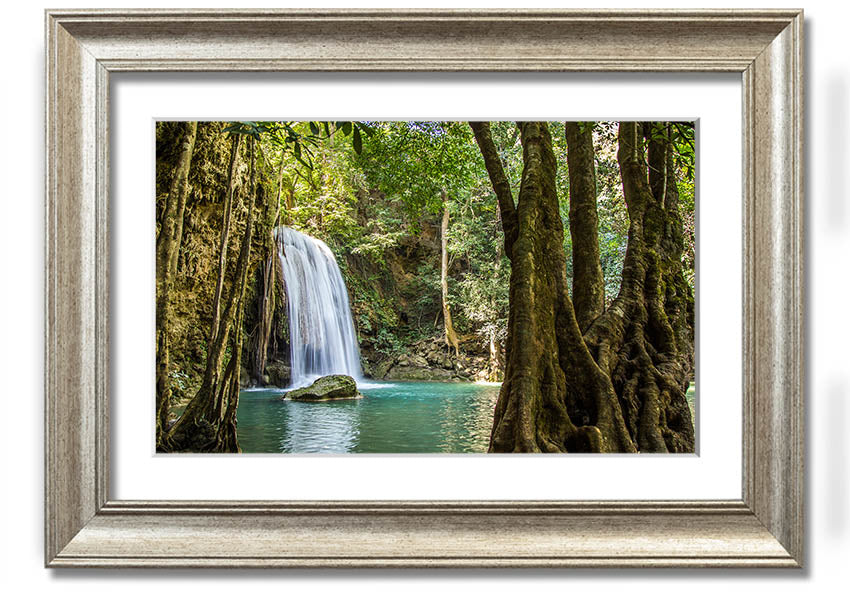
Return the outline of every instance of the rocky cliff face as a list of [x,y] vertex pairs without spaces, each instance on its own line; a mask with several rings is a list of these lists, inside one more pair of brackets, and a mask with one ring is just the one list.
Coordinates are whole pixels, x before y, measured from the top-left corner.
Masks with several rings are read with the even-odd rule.
[[364,353],[363,359],[364,373],[367,377],[383,380],[448,381],[485,381],[500,380],[502,375],[500,371],[492,369],[489,360],[488,350],[481,340],[474,337],[468,337],[461,342],[461,352],[457,355],[446,345],[441,337],[437,336],[419,341],[397,353],[390,354],[374,353]]
[[[223,212],[230,144],[221,123],[199,123],[188,179],[189,188],[173,290],[169,301],[175,309],[171,334],[171,378],[174,400],[178,405],[187,402],[198,390],[204,369],[212,319],[212,308],[219,266],[219,247],[223,222]],[[246,304],[245,331],[251,337],[257,320],[256,308],[261,290],[264,261],[273,245],[272,232],[274,215],[258,209],[255,220]],[[177,161],[179,131],[172,122],[157,123],[156,136],[156,157],[157,227]],[[236,177],[236,204],[234,208],[234,229],[229,237],[228,255],[225,267],[227,285],[234,279],[245,212],[243,197],[248,178],[247,161],[243,156]],[[288,348],[277,349],[284,344],[285,331],[280,331],[270,346],[272,360],[288,355]],[[246,370],[240,380],[243,385],[251,385],[250,371],[251,367],[250,344],[244,344],[242,362]],[[267,195],[276,191],[269,175],[261,174],[259,184]]]

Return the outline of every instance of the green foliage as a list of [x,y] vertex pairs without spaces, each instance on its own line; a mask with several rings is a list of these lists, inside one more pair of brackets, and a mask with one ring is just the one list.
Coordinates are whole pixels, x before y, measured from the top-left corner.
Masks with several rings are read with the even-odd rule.
[[682,260],[685,277],[693,290],[695,286],[695,239],[696,235],[695,222],[694,179],[680,177],[677,182],[680,203],[679,204],[682,220],[684,243],[684,249]]
[[675,164],[677,169],[681,171],[686,180],[693,180],[695,169],[695,130],[693,122],[664,122],[662,123],[653,123],[650,134],[650,138],[655,141],[670,141],[672,145]]
[[416,321],[410,324],[421,338],[436,333],[434,322],[430,320],[441,311],[440,267],[437,260],[421,262],[417,265],[415,275],[402,291],[406,296],[413,299],[412,308],[412,314]]
[[[439,217],[448,207],[449,303],[458,333],[500,338],[506,334],[510,262],[503,255],[503,238],[497,202],[469,125],[462,122],[246,121],[223,124],[207,124],[198,135],[245,135],[259,141],[260,181],[267,198],[280,197],[280,222],[324,240],[335,253],[348,286],[357,328],[364,342],[383,352],[397,352],[416,339],[433,336],[441,330],[439,243]],[[618,295],[629,227],[617,160],[617,122],[582,122],[580,128],[592,128],[596,161],[600,256],[608,304]],[[695,148],[693,123],[676,122],[653,129],[652,135],[673,142],[685,239],[684,264],[687,278],[693,286],[694,250],[694,180]],[[491,122],[492,134],[516,200],[522,175],[523,159],[519,130],[514,122]],[[569,183],[564,123],[552,122],[549,127],[558,166],[556,184],[560,198],[568,276],[572,270],[572,251],[569,233]],[[269,229],[278,211],[270,209],[260,226]],[[208,160],[225,156],[229,146],[224,142]],[[184,247],[184,259],[192,265],[193,247]]]
[[483,163],[468,126],[462,122],[377,122],[368,124],[373,128],[370,143],[363,149],[359,163],[371,185],[380,190],[392,201],[400,201],[411,218],[419,217],[423,210],[436,214],[442,209],[442,192],[454,199],[466,197],[480,183]]
[[364,256],[379,265],[385,265],[385,258],[387,251],[398,246],[405,233],[403,219],[386,206],[377,206],[367,225],[360,230],[360,237],[352,243],[350,250],[351,254]]

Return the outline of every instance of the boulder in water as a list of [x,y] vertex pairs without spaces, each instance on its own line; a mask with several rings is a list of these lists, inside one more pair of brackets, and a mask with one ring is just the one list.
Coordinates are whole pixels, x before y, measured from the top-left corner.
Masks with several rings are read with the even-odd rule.
[[355,381],[352,377],[345,375],[330,375],[321,377],[308,386],[292,390],[283,395],[282,399],[297,401],[318,402],[324,401],[357,399],[361,397],[357,389]]
[[291,370],[288,365],[281,361],[273,360],[267,364],[265,372],[268,377],[268,382],[275,387],[284,387],[289,385],[291,377]]

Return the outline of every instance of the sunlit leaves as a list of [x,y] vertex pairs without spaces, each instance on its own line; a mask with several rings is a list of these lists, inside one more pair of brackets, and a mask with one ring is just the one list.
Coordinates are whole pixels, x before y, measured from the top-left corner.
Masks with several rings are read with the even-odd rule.
[[452,198],[464,198],[481,182],[480,157],[469,129],[464,122],[372,122],[363,124],[358,128],[368,134],[367,126],[372,128],[372,135],[368,145],[363,148],[360,163],[371,184],[380,189],[391,198],[401,202],[411,216],[419,214],[423,211],[435,213],[442,209],[442,191]]
[[352,137],[352,146],[357,154],[362,153],[363,139],[362,134],[371,135],[373,128],[358,122],[343,121],[331,122],[310,121],[306,122],[288,122],[284,121],[266,122],[242,121],[232,123],[223,130],[233,135],[247,135],[258,141],[266,141],[285,152],[290,153],[305,168],[311,171],[314,167],[315,151],[323,141],[329,139],[338,131],[343,135]]

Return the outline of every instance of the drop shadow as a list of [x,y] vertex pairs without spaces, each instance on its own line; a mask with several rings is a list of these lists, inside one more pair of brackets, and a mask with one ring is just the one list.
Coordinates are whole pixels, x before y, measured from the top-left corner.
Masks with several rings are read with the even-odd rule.
[[741,581],[765,578],[768,573],[771,579],[797,580],[808,577],[807,569],[738,569],[724,568],[707,570],[699,568],[631,569],[622,568],[612,569],[573,569],[563,568],[543,569],[519,568],[487,569],[404,568],[400,569],[301,569],[295,570],[279,569],[257,570],[235,569],[166,569],[52,570],[50,578],[58,581],[81,580],[119,580],[123,582],[158,580],[191,580],[224,581],[251,579],[266,581],[303,581],[328,580],[359,582],[383,581],[412,582],[438,579],[452,581],[467,581],[471,580],[492,581],[526,580],[530,581],[607,580],[615,579],[620,582],[639,582],[662,579],[676,581]]
[[[769,573],[771,578],[779,580],[810,578],[811,531],[807,526],[805,536],[807,553],[806,566],[798,570],[730,569],[569,569],[388,569],[372,570],[336,569],[262,570],[228,569],[162,569],[50,570],[50,579],[56,581],[100,581],[119,580],[123,583],[156,580],[196,580],[223,581],[251,579],[269,581],[308,581],[318,579],[344,581],[414,581],[438,578],[451,581],[476,579],[497,580],[575,580],[612,579],[625,582],[662,579],[676,581],[713,580],[740,581],[764,578]],[[648,81],[693,83],[705,81],[707,77],[730,77],[726,75],[689,73],[396,73],[135,73],[112,75],[111,85],[119,85],[125,77],[146,82],[238,83],[243,81],[277,83],[284,80],[291,83],[324,81],[331,75],[336,81],[364,83],[386,81],[388,77],[401,82],[414,80],[427,82],[474,81],[484,83],[504,82],[506,78],[517,84],[562,81],[603,83],[610,82],[643,84]],[[830,471],[847,467],[847,450],[841,425],[846,418],[844,403],[847,399],[846,387],[838,386],[831,392],[829,405],[837,418],[831,420],[830,439],[840,440],[844,449],[830,466]],[[842,509],[839,524],[842,530],[846,527],[847,485],[836,476],[836,487],[830,495],[830,506]],[[110,202],[110,272],[114,273],[117,254],[121,246],[114,237],[117,203]],[[846,105],[847,83],[836,79],[837,99],[829,104],[846,126],[846,107],[839,102],[842,93]],[[830,149],[836,153],[835,164],[844,155],[841,171],[846,163],[846,147],[837,126],[830,137]],[[114,415],[116,410],[115,361],[110,359],[109,411]],[[830,193],[838,205],[829,207],[838,224],[843,224],[846,212],[839,195]],[[115,294],[110,293],[110,318],[114,324],[120,308],[115,301]],[[115,165],[116,130],[110,129],[110,162]],[[810,135],[806,129],[804,136],[804,161],[810,165]],[[110,475],[110,498],[120,476],[115,469],[113,460]],[[806,455],[811,458],[811,424],[806,419]],[[811,73],[810,43],[805,42],[805,71]],[[811,478],[808,474],[805,479],[806,498],[811,498]],[[805,340],[810,339],[811,315],[805,321]],[[115,351],[115,331],[110,331],[110,357]],[[805,40],[811,39],[811,22],[804,23]],[[110,188],[116,190],[115,171],[110,169]],[[114,439],[116,418],[110,418],[110,438]],[[809,178],[804,183],[806,197],[811,199]],[[696,408],[699,415],[699,383],[697,379]],[[804,85],[807,99],[811,98],[807,79]],[[811,353],[808,342],[803,352],[807,359]],[[805,380],[809,382],[810,368],[805,367]],[[806,107],[803,114],[808,123],[810,111]],[[810,503],[806,503],[806,519],[808,523]],[[809,290],[807,274],[804,279],[804,288]],[[808,215],[804,230],[810,231]],[[837,192],[846,194],[842,186]],[[810,246],[806,255],[811,256]]]

